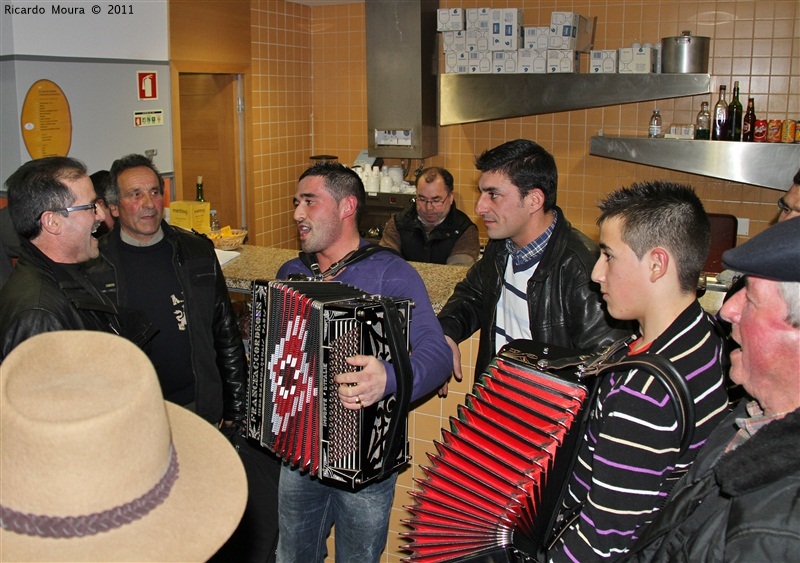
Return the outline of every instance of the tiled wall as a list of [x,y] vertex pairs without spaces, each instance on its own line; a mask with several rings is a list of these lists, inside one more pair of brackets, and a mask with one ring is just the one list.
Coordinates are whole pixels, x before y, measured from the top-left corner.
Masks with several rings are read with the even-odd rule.
[[[644,136],[653,107],[659,107],[666,123],[693,122],[702,101],[716,102],[717,86],[739,80],[743,105],[748,96],[754,97],[759,118],[800,118],[800,6],[796,0],[721,1],[665,0],[580,1],[440,0],[440,7],[521,7],[528,25],[548,25],[550,11],[575,11],[598,19],[595,48],[610,49],[645,42],[657,43],[662,37],[679,35],[682,30],[711,38],[712,94],[440,128],[439,154],[425,163],[445,166],[455,175],[458,205],[484,227],[474,213],[478,175],[473,166],[475,155],[507,140],[522,137],[534,139],[553,153],[559,166],[559,203],[572,223],[593,238],[597,236],[595,203],[609,191],[636,181],[659,178],[688,183],[698,191],[709,212],[728,213],[750,220],[750,236],[763,230],[776,217],[778,191],[590,156],[588,152],[589,138],[602,128],[606,135]],[[256,244],[296,248],[295,233],[291,223],[291,199],[297,178],[314,154],[336,154],[343,163],[351,163],[367,144],[364,8],[362,3],[310,7],[278,0],[253,0],[253,37],[255,178]],[[424,477],[416,463],[425,463],[430,444],[471,385],[471,379],[459,385],[446,401],[435,398],[418,408],[410,420],[415,465],[400,475],[386,560],[398,561],[400,519],[409,516],[401,507],[411,503],[406,491],[412,487],[412,477]],[[474,360],[474,339],[461,345],[465,362]],[[800,162],[786,162],[787,189]]]

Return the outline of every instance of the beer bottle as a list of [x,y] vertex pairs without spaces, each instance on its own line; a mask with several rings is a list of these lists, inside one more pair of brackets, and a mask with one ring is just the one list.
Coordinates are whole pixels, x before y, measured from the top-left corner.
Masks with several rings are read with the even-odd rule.
[[755,122],[757,118],[754,109],[754,98],[748,98],[747,109],[742,122],[742,142],[754,142]]
[[742,141],[742,129],[743,107],[739,100],[739,81],[734,82],[733,98],[728,107],[728,114],[727,118],[729,134],[729,140],[734,141]]
[[201,202],[205,201],[204,197],[203,184],[203,177],[199,175],[197,179],[196,190],[196,201]]
[[720,97],[714,108],[712,135],[712,140],[729,140],[727,119],[728,113],[728,105],[725,99],[726,91],[726,85],[720,85]]

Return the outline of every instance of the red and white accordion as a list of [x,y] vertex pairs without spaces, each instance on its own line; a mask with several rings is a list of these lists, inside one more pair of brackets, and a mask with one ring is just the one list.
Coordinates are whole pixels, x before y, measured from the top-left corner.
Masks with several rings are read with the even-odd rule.
[[[253,288],[250,371],[248,390],[247,434],[293,467],[352,488],[381,477],[408,460],[407,416],[411,390],[411,372],[408,357],[408,333],[412,304],[410,300],[372,296],[354,287],[337,282],[309,281],[256,281]],[[337,374],[356,370],[344,360],[358,354],[371,355],[392,362],[397,378],[397,392],[368,407],[356,411],[344,408],[337,394],[338,384],[333,380]]]

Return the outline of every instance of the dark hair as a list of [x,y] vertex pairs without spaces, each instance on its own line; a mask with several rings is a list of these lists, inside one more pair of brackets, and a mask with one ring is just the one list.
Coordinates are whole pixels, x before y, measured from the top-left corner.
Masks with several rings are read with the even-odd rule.
[[663,181],[650,181],[633,184],[629,187],[614,191],[598,204],[601,214],[597,221],[598,226],[607,219],[617,217],[621,219],[621,238],[634,252],[640,260],[646,252],[656,247],[662,247],[670,251],[675,260],[681,289],[686,292],[696,291],[700,273],[710,250],[711,232],[710,221],[700,200],[691,187]]
[[417,181],[418,183],[420,179],[424,179],[425,183],[430,183],[436,180],[437,177],[441,177],[449,193],[454,192],[454,182],[452,174],[446,169],[439,167],[429,167],[422,170]]
[[503,144],[482,153],[476,160],[476,168],[482,172],[500,172],[508,176],[511,182],[519,189],[521,199],[525,197],[534,189],[539,188],[544,194],[544,211],[548,212],[556,205],[558,176],[556,164],[553,156],[537,143],[524,139],[517,139]]
[[5,182],[8,193],[8,202],[9,212],[15,229],[20,236],[28,240],[36,238],[41,232],[41,215],[46,211],[59,210],[70,206],[76,201],[76,196],[62,181],[76,181],[87,174],[86,165],[77,159],[61,156],[54,156],[29,161],[18,168]]
[[298,181],[307,177],[316,176],[323,177],[325,186],[337,203],[350,196],[355,196],[357,200],[356,223],[359,222],[365,206],[366,196],[363,184],[356,172],[337,162],[321,162],[313,165],[301,174]]
[[121,173],[129,169],[140,167],[145,167],[151,169],[157,177],[159,182],[160,192],[163,196],[164,190],[164,181],[156,167],[148,157],[140,154],[129,154],[113,162],[109,172],[110,175],[105,196],[106,204],[110,204],[119,205],[120,197],[120,192],[118,182],[118,178]]
[[800,170],[799,168],[797,172],[794,176],[793,181],[793,185],[800,185]]
[[94,187],[95,193],[97,198],[107,202],[107,193],[109,189],[110,175],[109,170],[99,170],[89,176]]

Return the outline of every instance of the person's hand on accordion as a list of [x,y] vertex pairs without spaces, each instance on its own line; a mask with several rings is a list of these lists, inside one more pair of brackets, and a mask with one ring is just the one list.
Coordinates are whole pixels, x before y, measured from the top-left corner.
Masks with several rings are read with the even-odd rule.
[[339,384],[338,395],[344,407],[349,409],[356,410],[372,405],[383,398],[386,387],[387,374],[384,364],[377,357],[365,355],[357,355],[347,359],[348,364],[359,370],[336,375],[334,379]]

